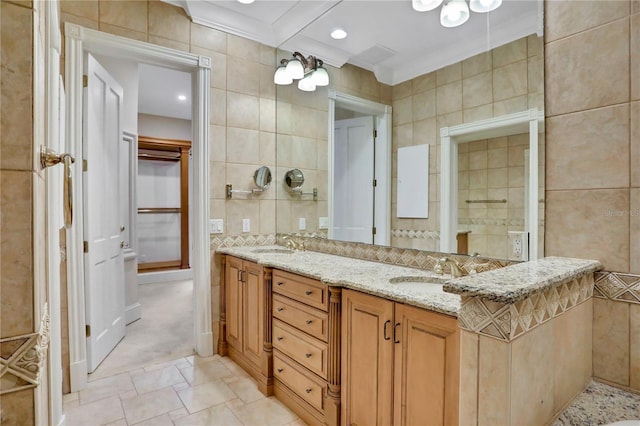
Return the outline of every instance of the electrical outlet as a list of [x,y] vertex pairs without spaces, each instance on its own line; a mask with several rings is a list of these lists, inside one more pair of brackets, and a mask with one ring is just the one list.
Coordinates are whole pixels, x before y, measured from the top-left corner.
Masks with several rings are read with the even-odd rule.
[[329,225],[329,218],[327,217],[319,217],[319,229],[328,229]]
[[223,232],[223,219],[210,219],[210,234],[222,234]]
[[304,218],[299,218],[299,230],[305,230],[306,228],[306,219]]
[[509,260],[527,261],[529,257],[528,250],[529,242],[528,240],[529,236],[528,232],[520,231],[508,231],[508,245],[509,251],[508,256]]
[[250,219],[246,218],[247,219],[242,219],[242,232],[250,232]]

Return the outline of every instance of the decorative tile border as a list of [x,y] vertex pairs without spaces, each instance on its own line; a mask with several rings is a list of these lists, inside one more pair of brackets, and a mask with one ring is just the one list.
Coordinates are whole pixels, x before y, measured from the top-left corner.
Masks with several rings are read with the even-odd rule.
[[458,320],[460,328],[486,336],[509,342],[591,298],[594,293],[594,274],[588,274],[530,296],[513,304],[500,303],[477,297],[462,297]]
[[524,227],[524,218],[509,218],[511,219],[503,218],[458,218],[458,224],[463,225],[480,225],[503,226],[511,226]]
[[636,304],[640,304],[640,275],[604,271],[595,273],[595,282],[594,297],[595,297]]
[[[443,257],[443,252],[432,252],[415,249],[408,249],[360,243],[338,241],[315,237],[301,237],[305,243],[305,247],[309,250],[329,254],[402,266],[406,266],[426,270],[433,271],[437,260]],[[500,268],[517,262],[459,255],[449,255],[468,270],[475,265],[481,265],[474,268],[479,272]],[[278,240],[281,244],[282,234],[278,234]],[[450,273],[446,265],[444,273]]]
[[50,324],[48,308],[45,303],[43,316],[41,320],[39,332],[18,336],[4,338],[0,339],[0,395],[36,387],[40,384],[40,377],[49,342],[49,336]]
[[276,234],[263,234],[261,235],[241,235],[221,237],[219,236],[212,236],[210,242],[210,248],[213,252],[219,247],[236,247],[260,245],[271,245],[276,244]]
[[401,238],[422,239],[429,239],[438,240],[440,239],[438,231],[428,231],[424,230],[424,231],[413,230],[395,229],[391,229],[391,237]]

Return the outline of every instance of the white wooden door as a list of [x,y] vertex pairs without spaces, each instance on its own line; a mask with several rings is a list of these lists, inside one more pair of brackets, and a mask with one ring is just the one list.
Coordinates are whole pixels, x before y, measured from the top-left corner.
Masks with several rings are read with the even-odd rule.
[[89,53],[86,72],[88,83],[84,91],[83,156],[87,163],[87,172],[83,173],[85,261],[85,298],[86,320],[89,327],[87,335],[87,360],[89,372],[93,372],[102,361],[125,335],[125,295],[122,239],[120,221],[118,172],[119,168],[119,147],[122,136],[121,116],[123,89]]
[[334,168],[334,182],[333,223],[333,238],[338,240],[369,243],[374,243],[374,236],[372,232],[374,225],[374,188],[373,184],[374,176],[374,133],[373,116],[335,121]]

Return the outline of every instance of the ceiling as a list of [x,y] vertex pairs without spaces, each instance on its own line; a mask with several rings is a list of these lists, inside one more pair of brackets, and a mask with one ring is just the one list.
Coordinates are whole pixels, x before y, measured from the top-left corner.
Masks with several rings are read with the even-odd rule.
[[[190,73],[160,67],[146,64],[140,63],[138,67],[138,77],[139,81],[138,96],[138,112],[140,113],[191,120],[192,100],[191,89],[192,85]],[[182,95],[186,98],[183,101],[177,97]]]
[[[466,24],[453,28],[443,28],[439,22],[440,8],[427,12],[417,12],[412,9],[411,0],[257,0],[251,4],[242,4],[235,0],[164,0],[183,8],[194,22],[289,51],[299,51],[306,56],[310,54],[318,57],[336,68],[348,63],[373,71],[380,82],[393,85],[457,62],[482,52],[534,33],[542,34],[542,0],[504,0],[501,7],[489,13],[480,14],[473,12]],[[347,30],[348,36],[342,40],[333,40],[329,33],[336,28]]]

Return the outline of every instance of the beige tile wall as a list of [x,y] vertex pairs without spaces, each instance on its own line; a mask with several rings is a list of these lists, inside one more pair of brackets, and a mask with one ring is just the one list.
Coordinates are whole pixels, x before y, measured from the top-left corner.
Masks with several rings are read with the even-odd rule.
[[[524,154],[529,145],[529,133],[525,134],[467,143],[458,145],[458,229],[472,231],[468,236],[468,253],[476,252],[483,256],[503,259],[507,258],[507,241],[508,231],[524,231],[524,190],[525,180]],[[507,200],[506,204],[498,203],[466,203],[465,200],[485,200]]]
[[[44,135],[43,96],[44,85],[43,80],[44,60],[34,61],[34,56],[43,52],[44,42],[39,12],[44,4],[27,1],[1,1],[0,6],[0,65],[2,69],[0,76],[0,211],[1,222],[0,227],[0,337],[5,338],[31,333],[37,330],[43,307],[47,300],[45,270],[45,240],[33,237],[44,234],[45,218],[45,187],[44,174],[40,171],[37,154]],[[5,425],[41,422],[47,423],[47,409],[46,388],[41,386],[35,390],[29,389],[3,395],[0,416],[0,424]],[[3,347],[3,357],[11,356],[11,348]],[[35,122],[27,117],[39,118]],[[40,409],[36,413],[36,400]]]
[[[563,1],[545,1],[545,54],[547,179],[545,251],[547,255],[555,255],[599,259],[607,271],[640,274],[640,233],[639,172],[640,149],[640,9],[635,1]],[[640,325],[637,304],[601,299],[594,299],[593,374],[597,377],[619,385],[640,389],[639,355]],[[599,56],[607,60],[593,60]]]
[[[529,36],[395,86],[392,92],[393,120],[392,211],[391,228],[398,230],[439,231],[439,188],[440,128],[526,110],[534,107],[543,108],[543,93],[542,42],[537,36]],[[430,144],[429,219],[394,218],[396,207],[396,196],[395,191],[397,174],[395,154],[398,148],[422,144]],[[392,246],[430,250],[436,250],[439,242],[434,239],[414,239],[407,237],[394,237],[391,241]],[[475,191],[478,198],[486,198],[488,174],[476,169],[468,175],[468,181],[477,187],[464,189]],[[489,238],[471,233],[471,237],[481,254],[486,255],[489,244]],[[491,246],[499,255],[507,249],[497,248],[497,238],[492,238]],[[492,182],[499,177],[500,171],[492,171]],[[487,161],[499,161],[499,157],[487,157]],[[494,214],[501,214],[500,209],[495,209]],[[502,153],[491,152],[497,156]]]

